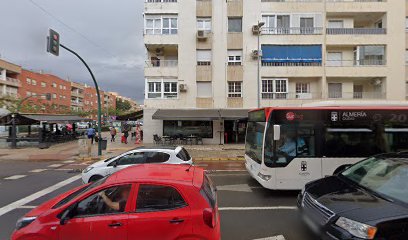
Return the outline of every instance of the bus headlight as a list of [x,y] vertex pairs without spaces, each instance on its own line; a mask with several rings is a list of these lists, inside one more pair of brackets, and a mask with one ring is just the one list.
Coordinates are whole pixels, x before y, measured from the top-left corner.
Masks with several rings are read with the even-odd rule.
[[376,233],[377,229],[378,228],[374,227],[361,223],[342,217],[340,217],[336,222],[335,224],[348,232],[354,236],[359,238],[368,239],[373,239]]
[[258,178],[259,177],[265,181],[269,181],[272,177],[271,175],[265,175],[259,172],[258,174]]

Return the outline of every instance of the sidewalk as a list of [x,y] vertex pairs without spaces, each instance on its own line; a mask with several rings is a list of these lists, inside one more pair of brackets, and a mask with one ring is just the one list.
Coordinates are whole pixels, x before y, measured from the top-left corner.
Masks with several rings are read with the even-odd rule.
[[[2,149],[0,155],[0,160],[47,161],[81,160],[88,161],[95,161],[97,160],[111,157],[143,145],[135,145],[135,139],[129,139],[128,145],[120,142],[120,134],[117,135],[116,142],[110,142],[110,137],[108,132],[102,134],[102,137],[108,139],[107,150],[102,152],[102,156],[98,158],[97,149],[97,143],[94,143],[92,147],[91,156],[86,158],[79,158],[78,141],[64,143],[53,145],[47,149],[32,148],[12,149]],[[190,145],[184,146],[193,158],[194,161],[240,161],[244,160],[244,144],[238,145]],[[156,145],[148,144],[146,146],[154,146]]]

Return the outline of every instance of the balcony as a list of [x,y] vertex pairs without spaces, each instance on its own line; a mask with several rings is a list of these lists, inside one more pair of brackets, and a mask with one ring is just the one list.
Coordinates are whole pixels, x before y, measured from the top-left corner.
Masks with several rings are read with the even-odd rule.
[[328,95],[328,99],[362,99],[373,100],[384,99],[386,98],[386,94],[382,92],[329,92]]
[[324,0],[261,0],[261,7],[263,12],[313,12],[317,10],[315,9],[321,9],[323,8],[323,4],[322,4]]
[[169,76],[173,77],[177,77],[178,75],[178,60],[155,60],[151,61],[151,60],[145,62],[145,76],[152,77]]
[[4,78],[0,78],[0,84],[16,87],[21,87],[21,83],[20,80],[14,78],[8,77]]
[[174,13],[178,13],[179,9],[178,2],[177,0],[145,0],[145,13],[154,14],[159,14]]
[[261,93],[262,100],[271,100],[269,99],[278,100],[311,100],[322,99],[322,93],[320,92],[300,93],[293,92],[285,93],[266,93],[265,92]]
[[72,100],[71,101],[71,105],[74,106],[83,106],[83,102],[82,101]]
[[331,60],[333,61],[327,60],[326,63],[326,75],[329,77],[376,77],[383,76],[387,73],[384,73],[384,68],[386,65],[386,60]]
[[300,27],[284,28],[277,28],[266,27],[262,28],[262,34],[269,35],[315,35],[322,34],[323,30],[323,28],[321,27],[316,27],[304,28]]
[[375,35],[386,34],[386,29],[384,28],[328,28],[327,27],[326,32],[328,35]]
[[380,12],[387,8],[387,0],[325,0],[327,1],[326,6],[326,12]]
[[145,32],[144,37],[144,42],[147,47],[154,46],[177,45],[178,45],[179,39],[179,38],[178,34],[146,34]]
[[71,95],[75,97],[83,98],[84,96],[84,95],[83,91],[81,91],[73,90],[72,92],[71,90]]

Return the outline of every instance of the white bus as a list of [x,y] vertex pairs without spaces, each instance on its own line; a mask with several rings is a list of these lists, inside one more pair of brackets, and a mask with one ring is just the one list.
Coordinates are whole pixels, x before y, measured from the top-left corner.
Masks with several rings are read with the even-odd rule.
[[267,189],[294,190],[302,189],[307,182],[333,174],[344,169],[348,166],[369,156],[382,153],[408,151],[408,107],[302,107],[294,108],[272,107],[249,111],[245,151],[246,167],[251,176]]

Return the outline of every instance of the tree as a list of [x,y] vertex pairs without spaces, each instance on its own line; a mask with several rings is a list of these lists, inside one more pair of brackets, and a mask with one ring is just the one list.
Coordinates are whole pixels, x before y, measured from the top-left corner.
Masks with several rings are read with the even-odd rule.
[[116,99],[116,109],[121,112],[125,112],[129,111],[132,107],[132,106],[129,101],[125,100],[123,101],[119,99]]

